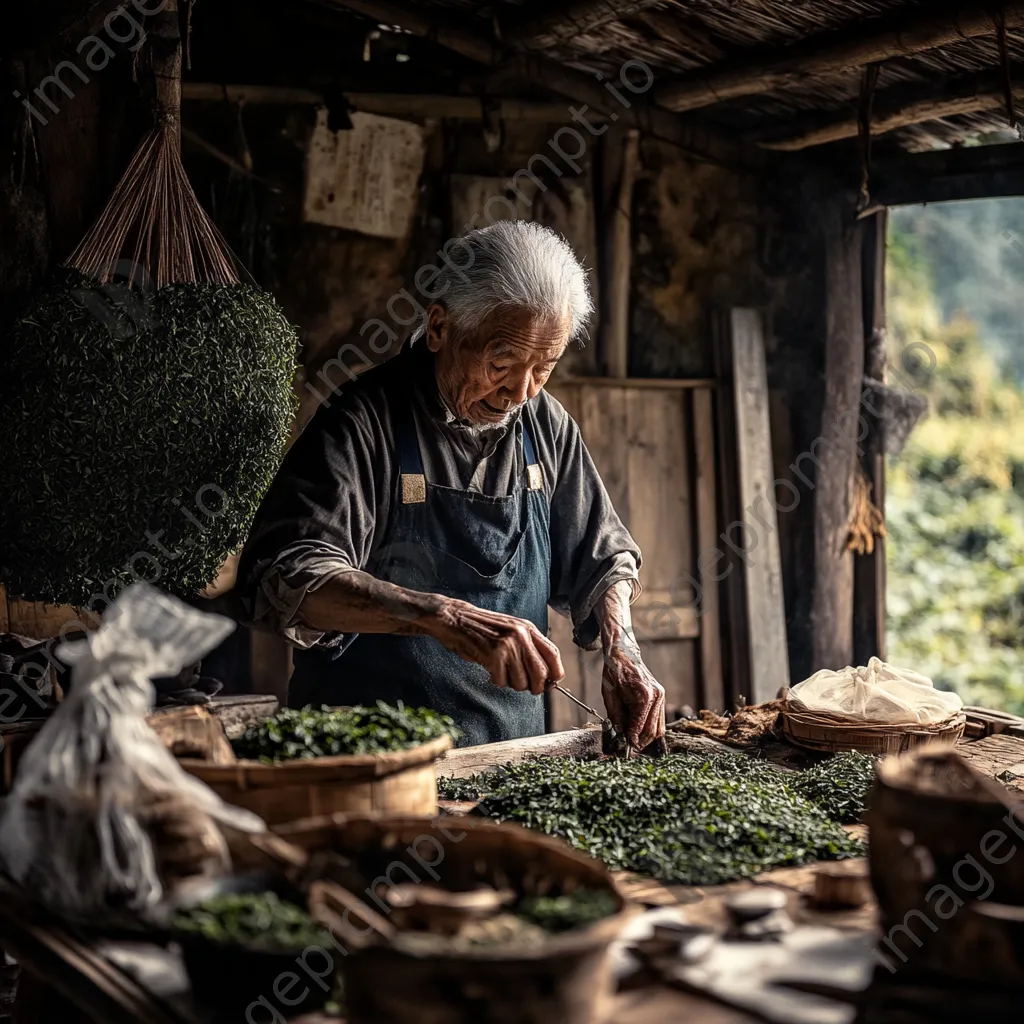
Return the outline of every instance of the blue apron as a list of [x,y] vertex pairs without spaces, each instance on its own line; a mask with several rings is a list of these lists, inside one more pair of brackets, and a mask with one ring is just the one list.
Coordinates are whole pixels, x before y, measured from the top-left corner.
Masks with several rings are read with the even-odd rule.
[[[418,592],[437,593],[528,620],[546,635],[550,564],[549,511],[541,471],[525,416],[521,420],[524,473],[519,485],[507,497],[492,497],[426,482],[411,402],[406,402],[395,427],[400,470],[384,540],[366,570],[376,577]],[[427,706],[452,717],[464,733],[460,746],[539,735],[545,728],[543,697],[494,686],[483,666],[462,659],[431,637],[365,634],[348,637],[340,648],[316,647],[296,654],[288,701],[293,707],[403,701],[407,706]]]

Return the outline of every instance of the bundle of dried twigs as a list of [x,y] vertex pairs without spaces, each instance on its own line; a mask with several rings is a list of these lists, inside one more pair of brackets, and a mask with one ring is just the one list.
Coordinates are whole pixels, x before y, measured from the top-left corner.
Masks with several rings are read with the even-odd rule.
[[[165,125],[148,132],[103,211],[69,259],[67,264],[100,283],[133,275],[138,268],[157,289],[171,283],[200,283],[233,284],[239,281],[228,246],[203,209],[192,188],[182,164],[177,132]],[[125,267],[131,268],[132,274],[123,273]]]
[[171,283],[236,284],[239,279],[229,247],[200,204],[186,174],[180,155],[180,89],[181,51],[176,0],[168,0],[149,33],[149,52],[156,83],[156,125],[143,139],[106,206],[66,264],[102,284],[119,278],[159,288]]

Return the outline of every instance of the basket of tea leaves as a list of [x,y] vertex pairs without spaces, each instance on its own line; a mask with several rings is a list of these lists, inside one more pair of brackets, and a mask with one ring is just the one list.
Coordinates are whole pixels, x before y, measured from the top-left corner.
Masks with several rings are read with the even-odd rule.
[[410,708],[378,702],[375,706],[286,709],[251,727],[231,743],[238,761],[231,764],[215,764],[209,761],[182,760],[185,769],[208,784],[223,800],[258,813],[270,827],[299,819],[342,812],[387,812],[432,816],[438,812],[435,760],[451,747],[460,733],[451,719],[428,708]]
[[607,951],[637,909],[627,904],[605,866],[558,840],[512,825],[473,818],[338,815],[284,826],[279,836],[305,853],[316,878],[310,885],[309,906],[312,916],[341,940],[349,954],[338,959],[348,1024],[479,1024],[590,1024],[604,1015],[612,988]]
[[[180,945],[196,1003],[227,1018],[244,1019],[247,1008],[263,999],[275,999],[274,981],[292,971],[306,948],[324,945],[324,928],[316,924],[305,909],[305,899],[299,893],[268,878],[237,876],[217,880],[177,906],[171,919],[171,936]],[[288,1013],[312,1012],[326,1004],[330,989],[311,984],[295,986]]]

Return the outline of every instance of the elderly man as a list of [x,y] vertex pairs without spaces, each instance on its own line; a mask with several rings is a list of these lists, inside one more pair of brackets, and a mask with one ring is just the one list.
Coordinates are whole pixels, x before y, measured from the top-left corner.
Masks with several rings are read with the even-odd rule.
[[645,747],[663,733],[664,691],[643,664],[631,627],[629,604],[639,591],[640,552],[617,516],[572,418],[542,389],[570,342],[582,335],[593,310],[584,270],[562,238],[535,224],[508,221],[471,233],[461,240],[462,265],[446,265],[423,332],[394,358],[362,376],[321,409],[287,456],[257,518],[240,566],[242,596],[253,619],[278,630],[298,647],[288,701],[294,706],[384,701],[431,707],[452,716],[464,732],[463,743],[484,743],[544,732],[543,692],[564,675],[559,650],[547,637],[547,605],[572,615],[576,643],[592,648],[599,638],[604,654],[603,695],[609,718],[636,749]]

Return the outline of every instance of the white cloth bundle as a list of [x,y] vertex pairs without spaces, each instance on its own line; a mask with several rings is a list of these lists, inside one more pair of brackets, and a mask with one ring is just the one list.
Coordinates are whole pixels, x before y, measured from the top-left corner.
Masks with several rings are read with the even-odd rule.
[[235,627],[228,619],[201,613],[145,584],[136,584],[123,592],[105,614],[100,628],[83,641],[60,645],[57,656],[74,667],[71,691],[26,750],[0,821],[0,865],[44,904],[68,917],[98,921],[119,910],[143,911],[161,901],[163,890],[152,842],[144,825],[146,806],[156,800],[173,797],[199,812],[246,832],[264,831],[264,822],[250,812],[224,804],[204,783],[186,773],[145,721],[155,694],[150,678],[176,674],[217,645]]
[[963,707],[961,698],[954,693],[936,689],[930,679],[912,671],[895,667],[873,656],[867,666],[849,667],[838,670],[821,670],[791,689],[788,700],[795,710],[804,709],[841,715],[857,720],[898,724],[934,724],[942,721]]

